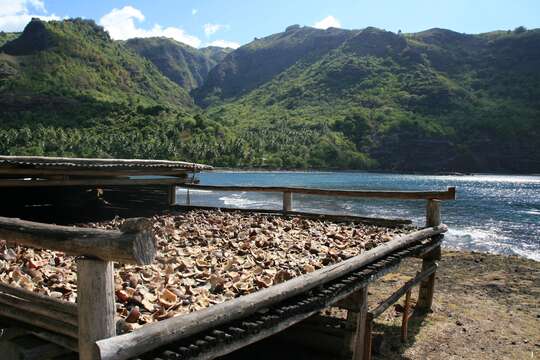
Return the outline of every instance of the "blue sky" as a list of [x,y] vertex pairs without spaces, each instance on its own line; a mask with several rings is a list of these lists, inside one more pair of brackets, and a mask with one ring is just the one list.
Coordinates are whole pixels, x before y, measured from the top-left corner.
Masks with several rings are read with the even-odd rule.
[[296,24],[322,27],[362,28],[372,26],[392,31],[415,32],[434,27],[439,27],[467,33],[477,33],[500,29],[512,29],[521,25],[531,28],[540,27],[540,0],[376,0],[242,0],[130,0],[95,0],[91,1],[59,0],[0,0],[0,31],[20,31],[32,16],[39,16],[48,19],[71,17],[91,18],[105,27],[114,38],[122,39],[138,36],[168,36],[197,47],[210,44],[236,46],[247,43],[255,37],[261,37],[282,31],[289,25]]

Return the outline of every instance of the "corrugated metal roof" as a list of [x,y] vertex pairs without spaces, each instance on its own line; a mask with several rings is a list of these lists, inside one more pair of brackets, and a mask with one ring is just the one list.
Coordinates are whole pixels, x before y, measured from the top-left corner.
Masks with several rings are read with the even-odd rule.
[[111,170],[118,169],[127,169],[134,170],[139,169],[143,170],[158,169],[165,169],[202,170],[209,170],[213,168],[209,165],[179,161],[159,160],[129,159],[109,159],[87,158],[70,158],[52,157],[30,156],[0,156],[0,167],[21,168],[28,168],[37,169],[44,168],[52,170],[55,168],[63,169],[68,168],[76,168],[79,170],[90,169],[94,170],[105,169]]

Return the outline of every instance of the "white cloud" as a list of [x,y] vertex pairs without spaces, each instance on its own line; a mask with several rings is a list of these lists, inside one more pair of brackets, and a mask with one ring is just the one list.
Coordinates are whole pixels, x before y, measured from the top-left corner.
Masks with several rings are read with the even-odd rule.
[[60,18],[54,14],[50,15],[44,15],[47,14],[44,2],[43,0],[0,0],[0,31],[13,32],[22,31],[28,22],[34,17],[35,17],[45,20],[57,20]]
[[102,17],[99,22],[109,33],[113,39],[122,40],[137,37],[169,37],[194,47],[199,47],[202,41],[197,37],[186,33],[183,29],[176,27],[163,27],[157,24],[150,29],[145,29],[137,27],[136,21],[142,22],[146,19],[141,11],[131,6],[126,6],[120,9],[115,8],[110,12]]
[[191,13],[193,14],[191,15],[196,15],[198,13],[198,9],[194,9],[196,8],[192,9]]
[[227,47],[235,49],[241,46],[240,45],[240,44],[236,42],[224,40],[216,40],[206,44],[209,46],[213,46],[222,47],[226,48]]
[[204,27],[204,31],[207,37],[212,35],[221,30],[225,29],[229,29],[229,25],[214,24],[208,23],[206,24],[204,24],[203,29]]
[[333,16],[330,15],[312,25],[316,28],[322,29],[326,29],[330,27],[340,28],[341,24],[339,20]]

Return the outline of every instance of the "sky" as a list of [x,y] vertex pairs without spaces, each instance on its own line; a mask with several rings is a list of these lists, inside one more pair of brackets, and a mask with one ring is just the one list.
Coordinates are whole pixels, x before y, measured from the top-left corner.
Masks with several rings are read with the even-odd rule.
[[31,18],[56,19],[79,17],[93,19],[107,30],[114,39],[125,39],[135,37],[162,36],[170,37],[195,47],[201,47],[210,45],[236,47],[248,43],[256,37],[262,37],[283,31],[288,25],[297,24],[321,28],[336,27],[350,29],[359,29],[372,26],[391,31],[416,32],[436,27],[467,33],[477,33],[499,30],[513,29],[520,25],[529,28],[540,28],[540,0],[338,0],[144,0],[0,0],[0,31],[21,31]]

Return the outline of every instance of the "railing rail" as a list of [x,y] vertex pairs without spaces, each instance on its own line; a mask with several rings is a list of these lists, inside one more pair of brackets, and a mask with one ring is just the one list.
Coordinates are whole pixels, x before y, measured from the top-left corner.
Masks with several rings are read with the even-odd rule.
[[456,196],[456,187],[448,187],[447,190],[437,191],[399,191],[377,190],[347,190],[325,189],[314,188],[292,187],[256,186],[234,186],[187,184],[180,184],[178,187],[190,190],[201,190],[231,192],[252,192],[279,193],[283,193],[283,212],[289,212],[293,210],[293,194],[328,196],[366,198],[405,200],[455,200]]

